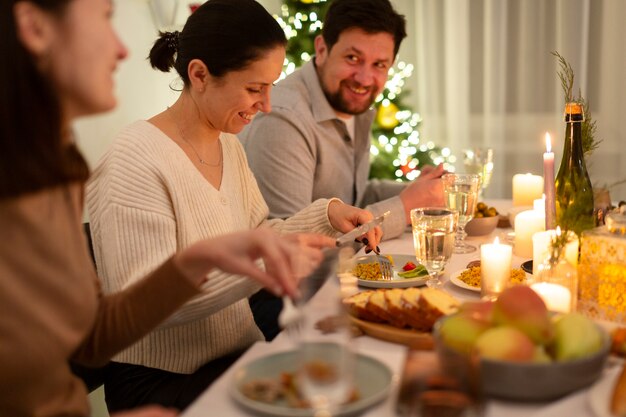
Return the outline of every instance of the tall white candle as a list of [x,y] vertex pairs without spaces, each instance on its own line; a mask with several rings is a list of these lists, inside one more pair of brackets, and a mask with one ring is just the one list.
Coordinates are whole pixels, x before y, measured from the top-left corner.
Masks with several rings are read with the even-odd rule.
[[481,297],[489,299],[493,299],[505,289],[509,282],[511,270],[512,250],[511,246],[499,243],[497,236],[492,244],[481,244]]
[[540,176],[528,173],[526,174],[518,174],[514,175],[512,184],[513,194],[513,206],[532,206],[535,199],[541,198],[544,190],[543,178]]
[[[536,233],[532,236],[533,248],[533,275],[536,275],[537,267],[545,261],[549,255],[549,250],[552,238],[558,233],[553,229]],[[575,268],[577,268],[578,262],[578,250],[579,242],[576,234],[572,231],[567,231],[569,240],[565,247],[565,259]]]
[[544,195],[539,199],[534,200],[533,205],[533,209],[537,211],[545,211],[546,205],[545,195]]
[[531,259],[533,256],[533,243],[532,238],[534,234],[545,230],[545,216],[544,212],[537,210],[529,210],[519,213],[515,218],[515,223],[514,227],[515,233],[515,254],[520,257]]
[[546,132],[545,137],[546,147],[546,151],[543,155],[544,184],[545,204],[545,224],[546,230],[555,228],[556,222],[555,193],[554,159],[554,154],[551,149],[551,136]]
[[542,298],[548,309],[548,310],[556,312],[567,313],[571,311],[571,293],[569,289],[561,285],[547,282],[539,282],[531,285],[531,288]]

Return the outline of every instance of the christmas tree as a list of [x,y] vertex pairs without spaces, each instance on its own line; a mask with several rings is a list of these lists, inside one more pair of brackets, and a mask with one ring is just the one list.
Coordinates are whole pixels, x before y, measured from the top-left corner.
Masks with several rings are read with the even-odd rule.
[[[371,150],[371,164],[370,177],[403,181],[414,180],[419,174],[422,166],[442,163],[452,172],[455,159],[448,148],[437,148],[432,141],[425,142],[421,139],[417,128],[421,120],[420,116],[408,108],[403,101],[408,92],[403,89],[405,80],[412,74],[413,66],[399,61],[389,72],[389,78],[383,91],[375,100],[376,115],[372,130],[373,138]],[[314,39],[321,31],[323,23],[322,19],[330,3],[325,0],[284,0],[281,9],[281,16],[277,18],[289,41],[282,78],[293,72],[296,68],[312,58],[314,51]]]

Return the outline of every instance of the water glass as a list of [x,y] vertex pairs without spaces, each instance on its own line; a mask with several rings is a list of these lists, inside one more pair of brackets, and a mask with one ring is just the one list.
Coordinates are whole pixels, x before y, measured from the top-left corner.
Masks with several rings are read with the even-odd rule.
[[355,357],[351,344],[351,336],[348,314],[341,298],[356,291],[356,279],[351,274],[354,264],[354,251],[350,248],[342,248],[339,254],[339,265],[327,284],[333,286],[329,296],[333,298],[329,308],[324,311],[333,318],[333,331],[325,334],[315,327],[316,318],[309,314],[306,315],[306,322],[301,335],[298,352],[298,369],[297,378],[299,387],[303,396],[315,411],[314,415],[327,416],[333,416],[339,407],[347,402],[353,396],[355,383],[354,379]]
[[489,186],[491,179],[494,165],[493,160],[493,148],[474,148],[463,151],[464,159],[465,172],[469,174],[477,174],[481,176],[481,186],[479,192],[479,196],[482,195],[483,190]]
[[415,252],[417,260],[428,269],[430,277],[427,282],[427,286],[432,287],[438,287],[442,285],[439,276],[447,263],[453,252],[455,236],[458,220],[458,212],[443,208],[429,207],[427,208],[417,208],[411,210],[411,218]]
[[447,208],[458,212],[458,219],[457,232],[454,247],[454,253],[461,254],[470,253],[476,251],[476,247],[469,245],[465,242],[466,233],[465,226],[473,217],[476,208],[478,197],[478,191],[481,180],[479,175],[475,174],[462,174],[451,173],[442,175],[442,179],[444,190],[444,197]]
[[480,417],[484,415],[484,403],[482,393],[480,376],[479,359],[475,356],[454,355],[439,349],[437,353],[430,351],[421,351],[412,349],[408,351],[400,383],[396,409],[398,416],[403,417],[440,417],[444,416],[465,417]]

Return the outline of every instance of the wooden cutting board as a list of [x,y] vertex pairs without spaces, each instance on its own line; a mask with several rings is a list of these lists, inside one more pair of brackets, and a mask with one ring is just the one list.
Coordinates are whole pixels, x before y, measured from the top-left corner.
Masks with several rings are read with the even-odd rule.
[[414,349],[421,350],[432,350],[434,346],[433,338],[431,334],[426,332],[421,332],[414,330],[397,328],[387,324],[370,322],[359,319],[350,315],[351,322],[367,335],[379,339],[408,346]]

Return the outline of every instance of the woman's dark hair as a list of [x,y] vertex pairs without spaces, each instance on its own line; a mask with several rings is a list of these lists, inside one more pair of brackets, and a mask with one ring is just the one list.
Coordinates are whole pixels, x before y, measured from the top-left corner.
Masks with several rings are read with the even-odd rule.
[[187,71],[189,62],[194,59],[200,59],[207,67],[213,77],[220,77],[231,71],[243,70],[265,52],[277,46],[286,46],[287,41],[283,31],[278,23],[260,4],[253,0],[209,0],[200,6],[188,19],[181,33],[161,33],[150,52],[149,59],[153,68],[168,72],[173,65],[187,87],[189,81]]
[[[49,79],[37,69],[34,59],[18,38],[13,9],[15,4],[25,0],[2,0],[0,4],[0,55],[5,58],[0,68],[0,78],[2,85],[0,96],[0,200],[75,181],[86,181],[89,174],[88,166],[74,145],[69,145],[68,138],[69,132],[62,132],[62,117],[59,99]],[[67,6],[73,0],[27,0],[49,13],[61,18]]]
[[322,30],[322,35],[329,51],[336,42],[343,31],[353,28],[358,28],[370,34],[385,32],[394,36],[394,57],[398,52],[402,41],[406,36],[406,22],[404,16],[397,13],[393,8],[389,0],[334,0],[329,7],[326,14]]

